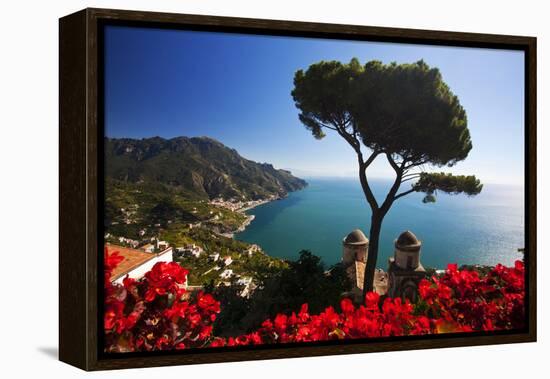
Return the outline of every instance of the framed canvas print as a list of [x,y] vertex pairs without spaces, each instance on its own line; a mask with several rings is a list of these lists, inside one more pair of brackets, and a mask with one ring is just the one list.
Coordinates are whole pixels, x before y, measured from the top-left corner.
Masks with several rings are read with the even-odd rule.
[[536,39],[525,37],[96,9],[87,9],[60,19],[60,360],[84,369],[92,370],[536,341]]

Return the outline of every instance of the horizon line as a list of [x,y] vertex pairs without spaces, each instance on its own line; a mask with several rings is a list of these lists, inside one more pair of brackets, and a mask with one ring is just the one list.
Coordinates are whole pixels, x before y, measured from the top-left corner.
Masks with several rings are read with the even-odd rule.
[[[168,137],[166,136],[154,135],[147,137],[117,137],[109,136],[105,133],[103,138],[118,139],[127,139],[140,140],[158,138],[166,140],[170,140],[178,138],[207,138],[218,142],[224,146],[235,151],[243,158],[258,163],[263,164],[267,163],[272,165],[277,169],[288,171],[294,176],[298,178],[305,179],[353,179],[358,177],[354,175],[340,175],[336,174],[332,175],[323,175],[307,173],[310,170],[296,168],[280,167],[272,162],[255,160],[244,156],[235,148],[228,145],[219,139],[205,135],[180,135]],[[518,184],[517,181],[512,182],[510,181],[497,181],[491,180],[487,181],[483,181],[483,184],[500,185],[504,186],[525,187],[524,180],[520,178],[521,184]],[[391,180],[393,176],[381,176],[377,175],[370,178],[374,180]],[[431,170],[425,172],[445,172],[445,170]],[[299,173],[303,171],[303,175]]]

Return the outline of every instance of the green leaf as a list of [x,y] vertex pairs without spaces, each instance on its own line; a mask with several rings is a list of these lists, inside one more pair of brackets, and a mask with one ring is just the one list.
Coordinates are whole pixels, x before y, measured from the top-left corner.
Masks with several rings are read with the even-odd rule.
[[423,200],[424,203],[435,202],[435,194],[439,191],[451,194],[458,194],[463,193],[472,196],[479,194],[483,187],[479,179],[478,179],[473,175],[466,176],[462,175],[456,175],[440,172],[442,173],[421,173],[417,182],[413,185],[413,189],[417,192],[424,192],[426,195]]

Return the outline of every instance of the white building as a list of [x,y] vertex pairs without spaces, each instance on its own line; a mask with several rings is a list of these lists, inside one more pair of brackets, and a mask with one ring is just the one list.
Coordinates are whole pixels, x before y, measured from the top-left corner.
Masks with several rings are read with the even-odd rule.
[[224,265],[226,266],[230,265],[233,261],[231,257],[232,256],[225,256],[224,259]]
[[261,250],[259,246],[256,244],[252,244],[246,251],[247,255],[250,257],[255,253],[260,251]]
[[169,243],[165,241],[163,241],[157,240],[156,245],[157,249],[162,250],[164,250],[169,247]]
[[158,253],[151,253],[139,250],[132,249],[116,245],[106,244],[105,246],[109,255],[117,251],[124,259],[113,271],[110,278],[111,282],[122,284],[123,281],[126,276],[136,279],[143,277],[146,272],[150,271],[155,264],[159,262],[173,262],[173,249],[169,247]]
[[195,258],[199,258],[202,254],[204,252],[203,248],[194,244],[190,244],[183,247],[178,247],[175,249],[179,256],[194,256]]
[[233,277],[233,270],[229,269],[225,269],[219,276],[223,279],[229,279],[232,275]]
[[236,284],[239,285],[243,286],[243,289],[240,294],[241,297],[249,297],[256,287],[251,277],[242,277],[237,280]]

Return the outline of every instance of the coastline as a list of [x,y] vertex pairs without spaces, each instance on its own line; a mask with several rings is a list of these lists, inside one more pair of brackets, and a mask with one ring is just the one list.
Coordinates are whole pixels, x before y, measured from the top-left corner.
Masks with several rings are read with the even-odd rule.
[[243,207],[237,210],[239,212],[244,214],[247,211],[253,209],[257,207],[268,203],[274,201],[279,200],[282,198],[280,197],[275,197],[275,198],[259,200],[254,202],[254,204]]
[[233,231],[229,233],[224,233],[223,235],[230,238],[234,238],[234,235],[237,233],[243,232],[250,223],[255,219],[255,215],[250,215],[246,214],[246,212],[262,205],[264,205],[274,201],[282,200],[287,198],[291,192],[297,192],[302,190],[310,184],[308,182],[304,187],[297,190],[288,192],[286,195],[282,196],[276,195],[278,196],[272,196],[267,199],[252,201],[253,204],[247,205],[235,211],[241,213],[246,216],[246,220],[242,223],[240,227]]
[[[255,208],[269,203],[274,201],[278,201],[287,198],[290,192],[284,196],[277,195],[273,195],[269,198],[265,199],[250,201],[248,205],[242,207],[237,209],[232,209],[233,211],[238,212],[242,214],[246,217],[245,221],[236,229],[230,232],[226,233],[219,233],[219,234],[228,238],[234,238],[236,233],[243,232],[251,223],[255,218],[255,215],[250,215],[246,213],[246,212]],[[291,192],[296,192],[301,190],[307,187],[309,183],[307,183],[304,187],[297,190]]]
[[220,235],[229,238],[234,238],[234,234],[244,231],[249,224],[254,220],[255,216],[256,215],[245,215],[246,217],[245,221],[236,229],[230,232],[226,233],[217,233]]
[[246,214],[246,212],[257,207],[268,203],[273,201],[280,200],[282,197],[273,197],[273,198],[254,201],[253,204],[245,206],[235,211],[242,214],[246,217],[244,222],[236,229],[230,232],[226,233],[219,233],[223,236],[229,238],[234,238],[235,234],[244,231],[249,224],[255,219],[255,215],[250,215]]

